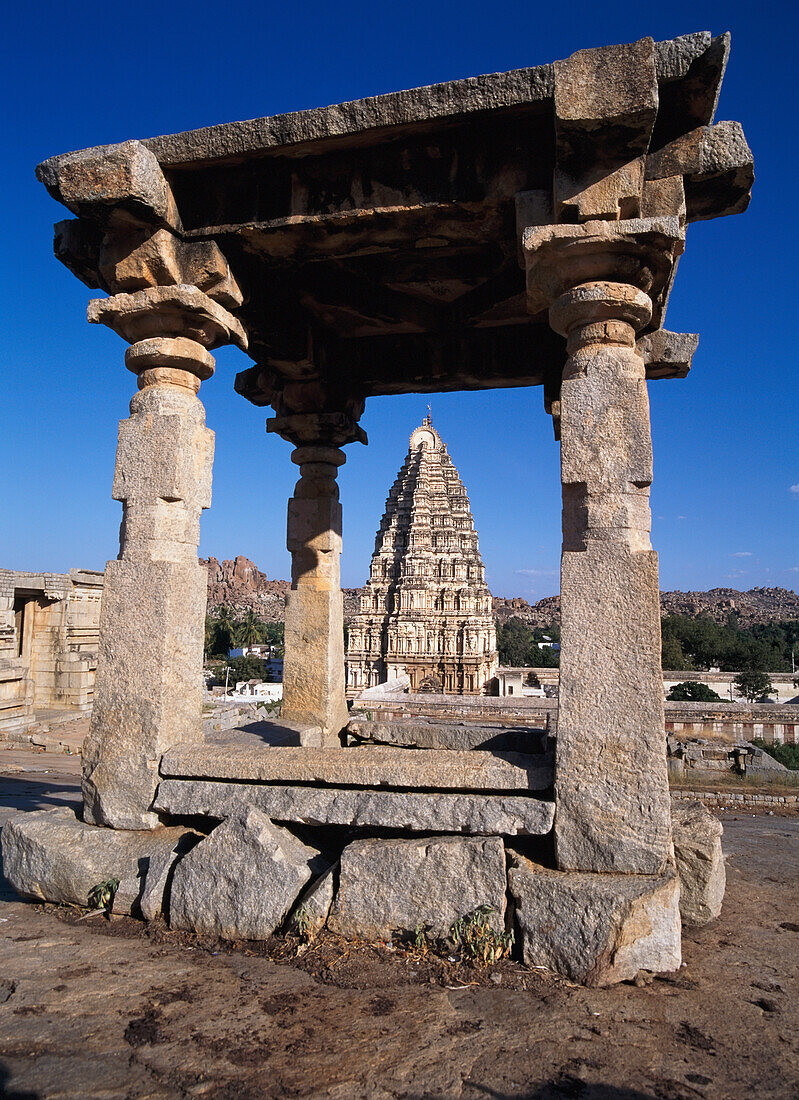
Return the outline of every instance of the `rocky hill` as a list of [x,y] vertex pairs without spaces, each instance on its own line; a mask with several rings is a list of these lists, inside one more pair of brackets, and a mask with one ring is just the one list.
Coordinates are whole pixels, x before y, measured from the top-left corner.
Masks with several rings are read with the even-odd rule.
[[[664,614],[680,614],[695,617],[706,615],[717,621],[724,621],[731,612],[737,612],[741,625],[799,618],[799,594],[782,588],[756,588],[745,592],[727,588],[718,588],[705,592],[661,592],[661,608]],[[286,580],[270,580],[249,558],[239,555],[233,560],[218,561],[215,557],[208,558],[208,600],[209,610],[225,604],[240,613],[252,609],[265,621],[279,621],[283,620],[285,595],[290,586]],[[493,602],[495,617],[502,623],[515,616],[534,626],[544,626],[560,619],[560,597],[554,596],[543,599],[532,605],[520,597],[508,598],[495,597]],[[349,619],[355,614],[361,589],[343,589],[345,618]]]
[[[661,613],[685,615],[692,617],[707,616],[718,622],[724,622],[731,612],[735,612],[742,626],[775,621],[799,619],[799,596],[796,592],[782,588],[757,588],[747,591],[716,587],[706,592],[660,592]],[[503,622],[514,616],[534,626],[544,626],[560,619],[560,597],[555,596],[543,599],[532,605],[519,598],[508,599],[494,598],[494,613],[498,621]]]

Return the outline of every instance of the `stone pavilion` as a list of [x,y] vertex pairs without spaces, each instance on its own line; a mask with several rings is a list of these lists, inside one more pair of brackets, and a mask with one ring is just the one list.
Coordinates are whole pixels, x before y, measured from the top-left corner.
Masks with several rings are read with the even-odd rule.
[[[712,910],[718,912],[720,855],[681,863],[667,780],[657,555],[651,544],[649,495],[653,466],[647,380],[685,378],[699,338],[664,329],[666,307],[690,224],[745,211],[754,177],[752,157],[739,123],[715,120],[730,38],[699,33],[579,51],[565,60],[322,108],[62,154],[40,164],[37,177],[72,216],[56,225],[55,254],[82,282],[105,295],[89,302],[89,321],[109,326],[129,345],[123,359],[137,381],[128,416],[120,425],[113,495],[123,506],[119,557],[106,566],[92,722],[84,750],[83,817],[61,809],[15,817],[2,829],[5,874],[23,895],[84,903],[86,891],[118,866],[120,906],[230,938],[264,938],[301,903],[342,934],[383,935],[427,925],[437,934],[482,904],[491,904],[496,925],[513,920],[523,960],[599,985],[680,966],[680,875],[713,870]],[[336,479],[348,443],[367,440],[358,420],[372,395],[540,385],[560,446],[562,491],[561,646],[559,713],[555,750],[532,731],[509,751],[477,729],[466,749],[444,723],[413,750],[399,727],[388,744],[341,744],[347,720],[340,573],[342,514]],[[210,507],[214,438],[197,395],[214,373],[213,349],[231,342],[251,357],[235,386],[250,403],[274,409],[266,427],[291,443],[299,477],[287,511],[292,586],[287,600],[283,711],[279,728],[204,739],[201,678],[207,576],[197,557],[201,510]],[[323,850],[338,857],[324,870]]]
[[350,626],[347,657],[348,688],[355,691],[386,682],[405,672],[410,678],[410,690],[468,694],[480,693],[497,668],[496,634],[492,612],[492,604],[466,489],[429,414],[410,437],[409,451],[388,497],[359,611]]

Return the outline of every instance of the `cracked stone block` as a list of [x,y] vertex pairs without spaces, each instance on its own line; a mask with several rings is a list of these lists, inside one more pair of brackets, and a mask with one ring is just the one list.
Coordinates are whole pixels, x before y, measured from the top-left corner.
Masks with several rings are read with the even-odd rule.
[[680,910],[683,922],[687,925],[704,925],[720,915],[726,884],[726,874],[721,840],[724,826],[701,802],[693,801],[685,804],[677,804],[672,810],[672,828],[676,863],[681,885]]
[[169,912],[170,927],[218,936],[228,940],[266,940],[285,919],[302,889],[319,868],[320,852],[301,842],[286,829],[278,827],[258,809],[248,806],[228,818],[179,862],[173,875]]
[[2,831],[3,874],[22,897],[88,907],[88,895],[94,886],[110,878],[118,878],[120,882],[114,898],[113,913],[140,915],[142,898],[147,894],[153,906],[171,865],[197,836],[184,828],[162,828],[151,830],[117,830],[91,825],[79,820],[71,808],[59,807],[52,809],[20,813],[9,819]]
[[505,848],[500,838],[470,838],[440,836],[415,839],[369,839],[353,842],[342,852],[338,894],[328,919],[328,927],[344,935],[372,939],[390,939],[394,932],[413,932],[420,924],[434,937],[445,937],[454,922],[486,903],[496,911],[491,919],[498,933],[503,930],[506,904]]
[[679,906],[680,882],[672,868],[660,875],[624,875],[553,871],[516,854],[510,855],[509,889],[516,903],[516,917],[520,929],[523,960],[527,966],[544,967],[585,985],[604,986],[635,978],[639,970],[659,972],[677,970],[681,964],[681,939]]

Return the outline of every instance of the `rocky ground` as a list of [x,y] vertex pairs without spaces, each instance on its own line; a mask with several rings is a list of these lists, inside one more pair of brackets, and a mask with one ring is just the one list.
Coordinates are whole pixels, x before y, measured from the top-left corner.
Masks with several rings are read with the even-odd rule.
[[[684,937],[685,968],[674,978],[601,990],[584,989],[507,961],[492,971],[476,971],[401,948],[359,946],[329,937],[302,953],[289,941],[260,947],[206,942],[123,918],[78,920],[77,912],[20,902],[7,887],[0,897],[0,1095],[11,1098],[312,1097],[358,1098],[615,1098],[619,1100],[799,1098],[799,816],[724,816],[729,891],[720,920]],[[0,821],[16,811],[78,800],[78,759],[58,752],[0,749]]]

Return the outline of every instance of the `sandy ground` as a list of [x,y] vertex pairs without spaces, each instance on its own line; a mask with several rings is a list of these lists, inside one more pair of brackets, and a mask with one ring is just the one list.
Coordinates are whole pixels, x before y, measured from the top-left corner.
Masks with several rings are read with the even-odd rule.
[[[307,958],[284,962],[151,929],[126,918],[77,920],[74,913],[19,901],[6,885],[0,895],[0,1095],[11,1098],[278,1097],[390,1098],[616,1098],[622,1100],[689,1098],[799,1098],[799,816],[724,815],[729,889],[721,919],[684,937],[685,968],[674,979],[590,991],[507,962],[491,974],[469,975],[436,970],[412,954],[328,945],[325,967],[309,967]],[[78,759],[57,753],[0,750],[0,822],[16,811],[78,800]]]

